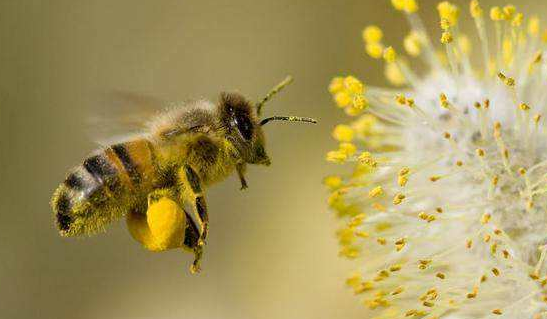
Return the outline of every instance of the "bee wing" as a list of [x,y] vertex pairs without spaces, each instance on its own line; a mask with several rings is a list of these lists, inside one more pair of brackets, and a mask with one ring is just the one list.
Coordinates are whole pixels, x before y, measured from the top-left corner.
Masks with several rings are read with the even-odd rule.
[[162,99],[144,94],[126,91],[117,90],[108,93],[101,96],[98,102],[94,103],[94,109],[87,117],[87,132],[90,137],[100,145],[110,145],[114,143],[130,139],[133,136],[143,134],[147,128],[147,122],[162,112],[169,104]]

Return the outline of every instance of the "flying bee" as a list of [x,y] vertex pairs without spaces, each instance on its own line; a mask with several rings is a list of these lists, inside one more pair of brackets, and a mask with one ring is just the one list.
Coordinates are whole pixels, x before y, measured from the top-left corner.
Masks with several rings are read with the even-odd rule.
[[226,178],[235,170],[239,177],[242,189],[247,188],[245,173],[247,164],[270,165],[270,159],[266,153],[263,126],[271,121],[286,121],[316,123],[314,119],[294,116],[275,116],[258,120],[264,104],[293,80],[288,76],[255,105],[238,93],[221,93],[217,104],[203,100],[185,104],[164,112],[148,123],[147,130],[127,140],[99,149],[70,171],[63,183],[55,190],[51,202],[55,220],[61,236],[90,235],[101,231],[112,221],[125,217],[131,236],[146,248],[153,251],[162,251],[173,248],[183,248],[194,253],[194,260],[190,269],[194,273],[200,271],[200,262],[208,232],[208,215],[204,192],[209,186]]

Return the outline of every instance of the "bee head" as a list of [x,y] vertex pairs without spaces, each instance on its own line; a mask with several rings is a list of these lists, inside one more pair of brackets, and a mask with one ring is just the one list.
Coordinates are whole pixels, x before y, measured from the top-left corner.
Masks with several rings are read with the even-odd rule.
[[265,141],[263,132],[255,112],[250,102],[238,93],[221,93],[220,100],[220,106],[221,118],[223,122],[223,126],[227,128],[227,137],[237,149],[244,161],[251,164],[255,164],[270,165],[270,160],[265,150]]
[[225,122],[223,124],[228,130],[227,134],[229,138],[238,150],[245,162],[252,164],[270,165],[270,160],[265,150],[265,140],[262,126],[271,121],[286,121],[316,123],[315,119],[292,116],[275,116],[259,120],[261,114],[262,108],[267,101],[286,86],[292,82],[292,77],[289,76],[283,81],[271,90],[262,100],[254,105],[247,100],[241,95],[237,93],[221,93],[220,102],[221,119]]

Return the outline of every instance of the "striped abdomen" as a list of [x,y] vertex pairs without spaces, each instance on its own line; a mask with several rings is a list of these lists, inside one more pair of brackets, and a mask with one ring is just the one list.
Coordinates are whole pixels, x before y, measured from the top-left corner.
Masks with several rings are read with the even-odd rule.
[[82,164],[71,171],[65,180],[56,190],[52,199],[52,205],[57,225],[62,235],[69,236],[84,234],[90,234],[103,229],[106,224],[126,214],[129,210],[146,203],[146,193],[157,183],[158,175],[151,143],[145,139],[141,139],[113,145],[100,151],[89,157]]

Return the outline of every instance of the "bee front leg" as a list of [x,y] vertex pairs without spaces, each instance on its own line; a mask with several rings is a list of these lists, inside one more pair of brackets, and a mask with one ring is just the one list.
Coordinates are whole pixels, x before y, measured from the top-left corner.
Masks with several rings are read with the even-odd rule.
[[240,190],[244,190],[248,188],[248,184],[247,183],[244,175],[246,171],[246,167],[247,167],[245,163],[240,163],[242,164],[238,164],[236,168],[237,170],[238,176],[240,180],[241,186]]
[[196,273],[200,271],[200,263],[203,252],[203,249],[206,243],[205,241],[208,233],[208,215],[206,203],[200,179],[195,170],[190,165],[184,165],[179,173],[179,178],[182,189],[183,201],[184,201],[192,206],[195,218],[201,226],[201,231],[197,239],[197,243],[193,249],[195,257],[192,265],[190,269],[192,273]]

